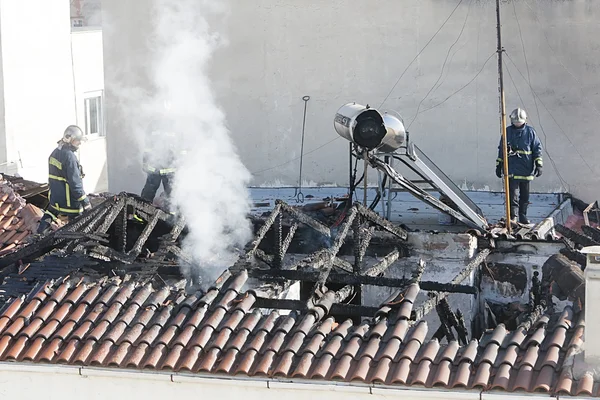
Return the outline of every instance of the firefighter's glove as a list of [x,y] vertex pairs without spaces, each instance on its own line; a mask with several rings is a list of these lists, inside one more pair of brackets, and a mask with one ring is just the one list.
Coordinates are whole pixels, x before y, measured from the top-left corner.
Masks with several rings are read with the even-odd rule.
[[496,175],[498,178],[502,178],[502,164],[498,164],[496,167]]
[[542,176],[543,170],[542,166],[540,165],[536,165],[535,174],[536,177],[538,177]]
[[92,208],[91,203],[89,200],[90,199],[85,198],[87,199],[84,202],[83,207],[84,211],[87,211],[91,209]]

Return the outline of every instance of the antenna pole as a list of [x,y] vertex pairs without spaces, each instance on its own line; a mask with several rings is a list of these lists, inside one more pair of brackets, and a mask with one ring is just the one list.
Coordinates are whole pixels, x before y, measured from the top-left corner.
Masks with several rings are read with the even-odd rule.
[[500,1],[501,0],[496,0],[497,33],[497,44],[498,64],[499,96],[501,120],[502,149],[503,155],[503,175],[505,196],[506,212],[506,223],[508,234],[511,234],[510,203],[508,167],[508,160],[506,128],[506,120],[505,99],[503,79],[503,49],[501,41]]

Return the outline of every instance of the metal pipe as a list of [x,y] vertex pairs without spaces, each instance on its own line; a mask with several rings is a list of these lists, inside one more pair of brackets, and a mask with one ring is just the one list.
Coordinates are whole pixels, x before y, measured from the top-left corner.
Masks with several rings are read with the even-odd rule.
[[500,0],[496,0],[497,33],[497,42],[499,85],[501,124],[501,132],[503,144],[502,148],[503,156],[504,182],[506,213],[506,222],[508,234],[511,235],[510,203],[508,167],[507,137],[506,134],[506,120],[505,99],[503,77],[503,67],[502,54],[504,50],[502,47],[501,38],[500,6]]

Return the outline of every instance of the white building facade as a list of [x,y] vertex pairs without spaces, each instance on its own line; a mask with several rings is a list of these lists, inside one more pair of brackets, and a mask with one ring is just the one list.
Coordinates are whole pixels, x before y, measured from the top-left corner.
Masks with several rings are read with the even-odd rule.
[[[68,124],[77,124],[84,130],[89,140],[81,147],[80,156],[86,175],[84,182],[87,191],[106,190],[106,174],[105,127],[103,107],[103,68],[102,35],[100,28],[71,29],[69,3],[35,0],[27,2],[9,1],[0,3],[1,66],[0,73],[0,172],[20,175],[28,179],[43,182],[47,181],[47,159]],[[33,30],[23,25],[23,14],[28,16],[27,25],[37,27]]]

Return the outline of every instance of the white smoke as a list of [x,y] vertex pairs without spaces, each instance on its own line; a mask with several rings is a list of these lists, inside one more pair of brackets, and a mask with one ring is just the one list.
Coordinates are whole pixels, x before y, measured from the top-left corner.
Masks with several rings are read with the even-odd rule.
[[129,124],[132,132],[144,137],[140,140],[148,142],[149,121],[154,121],[178,135],[176,139],[166,136],[161,138],[158,147],[166,150],[175,142],[182,145],[188,153],[179,159],[171,201],[173,206],[185,217],[189,231],[184,244],[184,250],[194,260],[196,267],[186,268],[183,272],[196,281],[200,278],[207,283],[233,262],[237,256],[237,250],[251,239],[250,223],[247,218],[251,204],[247,188],[251,175],[240,161],[226,126],[225,115],[217,105],[210,86],[207,70],[212,53],[225,42],[223,38],[211,30],[208,21],[222,17],[225,12],[220,1],[182,0],[151,0],[154,31],[148,38],[151,57],[150,64],[145,66],[149,90],[143,90],[138,87],[121,88],[118,96],[124,105],[135,103]]

